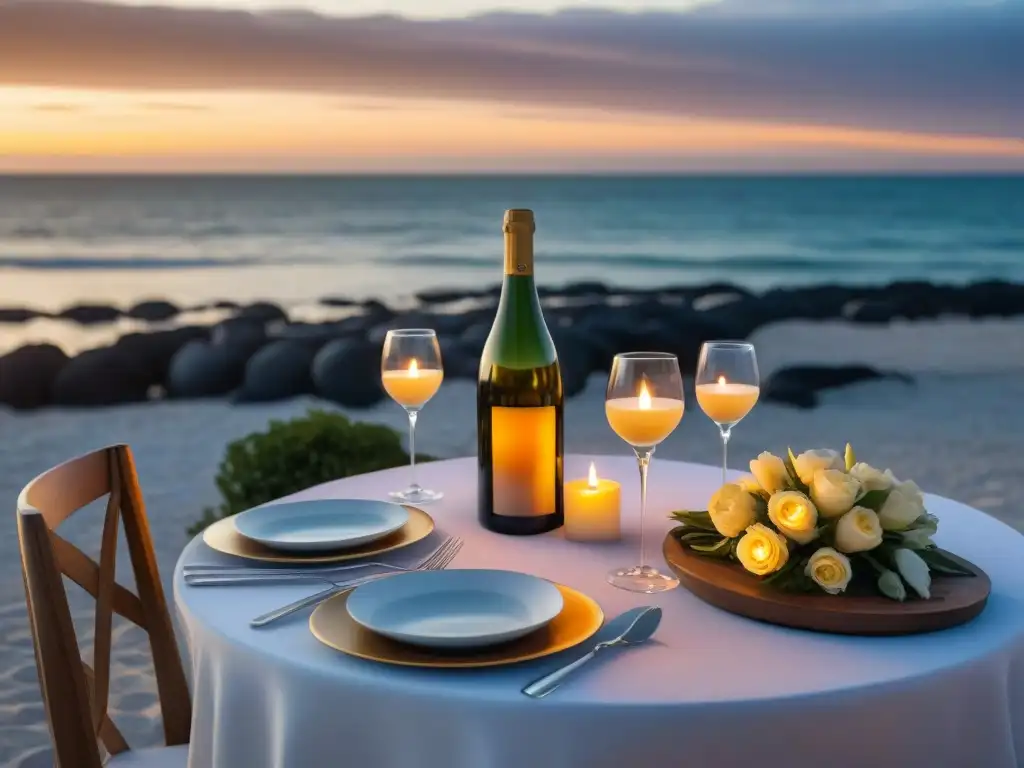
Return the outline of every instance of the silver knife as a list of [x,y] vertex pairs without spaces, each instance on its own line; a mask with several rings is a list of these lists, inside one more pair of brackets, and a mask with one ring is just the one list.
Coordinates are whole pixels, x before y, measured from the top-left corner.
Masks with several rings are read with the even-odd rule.
[[660,623],[662,612],[659,607],[647,606],[630,610],[613,620],[606,628],[613,639],[600,642],[589,652],[575,661],[527,685],[522,692],[528,696],[535,698],[542,698],[558,688],[568,677],[590,661],[603,650],[609,648],[635,645],[645,642],[653,635]]

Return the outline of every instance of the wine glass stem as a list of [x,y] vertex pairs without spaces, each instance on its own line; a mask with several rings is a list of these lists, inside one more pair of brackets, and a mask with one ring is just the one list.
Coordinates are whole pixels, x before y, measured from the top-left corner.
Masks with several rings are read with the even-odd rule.
[[728,450],[728,443],[731,436],[731,429],[719,427],[720,429],[723,445],[723,457],[722,480],[723,485],[727,483],[727,472]]
[[649,466],[654,450],[654,448],[644,451],[636,450],[638,465],[640,476],[640,567],[645,569],[646,565],[645,532],[645,519],[647,495],[647,479]]
[[409,444],[410,466],[411,480],[410,489],[414,490],[419,489],[416,477],[415,431],[418,417],[418,411],[413,409],[408,409],[409,423]]

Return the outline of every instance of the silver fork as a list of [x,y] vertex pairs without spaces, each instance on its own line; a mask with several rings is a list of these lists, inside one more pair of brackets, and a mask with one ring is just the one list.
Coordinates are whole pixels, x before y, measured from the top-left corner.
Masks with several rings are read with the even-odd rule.
[[[354,582],[340,583],[333,583],[329,588],[252,619],[249,625],[255,628],[261,628],[304,608],[315,605],[327,599],[340,592],[355,586],[391,576],[396,574],[380,574],[373,576],[365,577]],[[435,570],[441,570],[451,563],[463,546],[462,538],[453,537],[415,569],[409,569],[418,571]]]
[[361,568],[376,567],[403,572],[419,570],[433,558],[441,554],[456,541],[458,537],[448,537],[435,549],[426,555],[421,561],[409,566],[401,566],[383,562],[373,561],[324,568],[284,569],[250,568],[220,564],[203,564],[185,565],[183,569],[185,583],[194,586],[222,586],[271,583],[277,581],[285,582],[298,581],[320,581],[337,583],[334,577]]

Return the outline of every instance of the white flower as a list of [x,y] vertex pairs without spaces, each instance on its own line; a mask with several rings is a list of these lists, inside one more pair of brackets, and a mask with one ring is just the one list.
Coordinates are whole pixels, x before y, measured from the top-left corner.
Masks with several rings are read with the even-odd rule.
[[842,471],[834,469],[819,469],[815,474],[810,485],[810,494],[821,516],[828,518],[833,518],[844,514],[852,508],[861,491],[860,481]]
[[904,581],[921,597],[925,599],[930,599],[930,584],[931,580],[928,565],[917,553],[909,549],[902,548],[896,550],[893,556],[898,570]]
[[822,547],[811,556],[805,568],[805,574],[829,594],[837,594],[845,590],[853,576],[852,566],[848,558],[843,554],[829,547]]
[[736,551],[737,558],[746,570],[758,576],[765,576],[782,568],[789,561],[788,541],[779,533],[765,525],[757,523],[750,526],[737,544]]
[[757,480],[752,475],[745,475],[737,480],[736,484],[740,486],[743,490],[749,493],[761,493],[762,489]]
[[916,484],[910,481],[894,485],[879,512],[879,516],[883,529],[890,531],[901,531],[906,529],[925,512],[923,496]]
[[756,518],[755,499],[738,485],[730,483],[722,486],[712,497],[708,506],[708,512],[717,531],[723,536],[731,538],[738,536],[752,524]]
[[781,491],[772,495],[768,503],[768,516],[772,523],[788,538],[800,544],[806,544],[818,536],[816,528],[818,515],[817,510],[809,498],[800,492],[794,491]]
[[871,550],[880,545],[882,541],[883,533],[877,514],[872,510],[861,507],[853,507],[850,511],[843,515],[839,520],[836,527],[835,536],[836,548],[840,551],[849,554]]
[[887,490],[893,486],[893,478],[890,472],[887,474],[865,463],[861,462],[853,465],[848,473],[860,481],[865,492],[880,490]]
[[762,452],[758,457],[750,462],[750,470],[760,487],[770,494],[774,493],[787,487],[790,481],[783,459],[769,452]]
[[906,597],[906,591],[902,580],[898,574],[890,570],[885,570],[879,577],[877,583],[879,590],[886,596],[892,599],[902,602]]
[[825,449],[813,449],[796,456],[793,461],[794,468],[800,479],[805,485],[810,485],[817,471],[829,469],[842,470],[846,468],[843,460],[836,451]]

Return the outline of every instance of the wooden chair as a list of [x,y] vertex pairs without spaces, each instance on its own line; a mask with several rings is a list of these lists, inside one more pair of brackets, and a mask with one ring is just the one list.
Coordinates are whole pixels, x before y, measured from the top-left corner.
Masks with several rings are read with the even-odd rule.
[[[42,694],[58,768],[102,768],[100,741],[110,757],[106,765],[127,768],[180,768],[186,765],[192,707],[187,684],[158,571],[151,536],[131,451],[126,445],[116,445],[76,458],[41,474],[24,488],[18,499],[17,520],[24,584]],[[148,632],[162,713],[166,748],[132,751],[107,713],[110,676],[112,621],[114,611]],[[78,509],[104,496],[108,496],[98,564],[55,532]],[[62,573],[96,598],[94,654],[92,667],[82,661],[63,582]],[[137,587],[137,596],[114,581],[119,518],[123,524]]]

